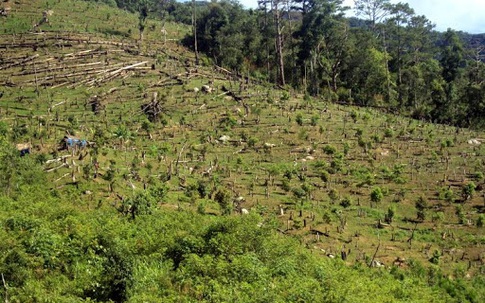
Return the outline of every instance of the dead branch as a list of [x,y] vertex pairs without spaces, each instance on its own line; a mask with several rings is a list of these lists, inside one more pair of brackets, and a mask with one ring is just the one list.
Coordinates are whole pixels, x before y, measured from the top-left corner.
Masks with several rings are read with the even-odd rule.
[[[71,69],[83,67],[88,67],[90,66],[104,64],[104,62],[98,61],[99,62],[86,63],[82,64],[70,65],[56,66],[47,68],[39,69],[35,70],[37,71],[29,70],[25,70],[21,72],[13,74],[13,76],[17,76],[30,75],[36,73],[47,73],[54,72],[60,70]],[[93,69],[86,69],[88,70],[82,70],[84,71],[88,71]]]
[[179,153],[176,161],[175,162],[175,174],[178,175],[178,164],[182,155],[183,152],[185,148],[187,143],[185,142],[182,147]]
[[138,63],[137,63],[126,66],[109,73],[108,75],[114,75],[119,73],[125,70],[128,70],[141,65],[146,64],[149,62],[147,61],[143,61]]
[[54,181],[54,183],[56,183],[62,179],[70,175],[72,173],[67,173],[65,174],[59,178]]
[[66,163],[62,163],[62,164],[56,167],[49,169],[45,170],[45,172],[52,172],[63,167],[68,167],[68,164]]
[[26,62],[31,61],[40,56],[38,55],[40,54],[36,54],[31,56],[30,56],[19,61],[14,62],[6,65],[4,66],[0,66],[0,70],[6,69],[23,64]]
[[215,65],[215,68],[219,71],[225,74],[232,76],[233,74],[234,73],[226,69],[219,66]]
[[93,50],[91,49],[89,50],[84,50],[76,53],[72,53],[64,54],[63,57],[71,57],[80,56],[91,53],[97,50]]
[[5,280],[4,275],[5,274],[1,273],[2,280],[4,289],[5,289],[5,299],[4,301],[5,303],[9,303],[8,294],[8,287]]
[[51,108],[50,106],[48,110],[49,112],[55,107],[63,104],[67,102],[66,101],[62,101],[62,102],[57,103],[51,106]]
[[379,243],[376,249],[370,262],[368,266],[370,267],[368,268],[372,267],[373,263],[374,265],[375,258],[377,254],[381,244],[380,240],[379,239]]
[[45,164],[49,164],[51,163],[64,161],[66,158],[73,157],[70,155],[65,155],[56,159],[47,160],[45,163]]
[[149,62],[147,61],[137,63],[133,64],[114,70],[103,73],[104,75],[86,82],[86,85],[93,85],[109,81],[122,74],[122,72],[133,69],[134,68],[141,65],[146,64]]
[[416,223],[414,229],[413,229],[410,237],[407,241],[411,247],[412,244],[412,241],[414,237],[414,234],[417,228],[418,223]]

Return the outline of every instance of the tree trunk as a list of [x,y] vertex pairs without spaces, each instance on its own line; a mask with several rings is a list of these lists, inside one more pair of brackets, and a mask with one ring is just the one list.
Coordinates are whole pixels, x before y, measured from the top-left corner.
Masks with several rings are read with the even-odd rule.
[[195,60],[196,60],[195,64],[198,65],[199,65],[198,45],[197,42],[197,28],[196,9],[196,4],[195,0],[192,0],[193,7],[192,8],[193,12],[192,13],[192,26],[194,37],[194,44]]
[[279,0],[275,0],[274,3],[275,17],[275,21],[277,29],[276,44],[278,58],[279,78],[279,84],[283,86],[285,86],[284,64],[283,51],[283,47],[281,23],[281,18],[279,8],[278,9]]

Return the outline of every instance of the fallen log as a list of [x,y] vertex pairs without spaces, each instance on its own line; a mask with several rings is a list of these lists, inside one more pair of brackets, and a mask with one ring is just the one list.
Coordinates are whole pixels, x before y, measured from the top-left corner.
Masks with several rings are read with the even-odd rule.
[[46,169],[45,172],[50,172],[54,171],[63,167],[68,167],[69,165],[65,163],[62,163],[62,164],[56,167],[50,169]]
[[323,235],[327,237],[330,237],[329,233],[327,232],[329,231],[322,231],[318,229],[314,228],[311,228],[310,231],[312,234]]
[[47,160],[45,163],[45,164],[49,164],[51,163],[63,161],[65,159],[69,157],[71,157],[71,155],[66,155],[59,157],[59,158]]
[[0,70],[6,69],[9,68],[20,65],[26,62],[31,61],[40,56],[38,55],[40,54],[37,54],[30,56],[19,61],[14,62],[6,65],[4,66],[0,66]]
[[149,63],[147,62],[149,61],[145,61],[141,62],[122,67],[113,71],[109,71],[102,74],[106,74],[105,76],[98,78],[91,80],[93,81],[88,81],[87,85],[93,85],[97,83],[101,83],[107,81],[108,81],[119,75],[124,71],[129,70],[141,65]]
[[[67,102],[66,101],[62,101],[62,102],[57,103],[53,105],[50,107],[49,107],[48,111],[50,111],[55,107],[63,104]],[[47,161],[46,163],[48,163]]]
[[[62,66],[57,66],[46,68],[34,70],[25,70],[21,72],[13,74],[13,76],[19,76],[44,73],[52,72],[60,70],[71,69],[75,68],[86,67],[96,65],[104,64],[104,62],[99,61],[97,62],[87,63],[81,64]],[[85,70],[88,71],[89,69]]]
[[71,174],[69,173],[67,173],[65,174],[59,178],[54,181],[54,183],[56,183],[62,179],[68,176],[69,175]]

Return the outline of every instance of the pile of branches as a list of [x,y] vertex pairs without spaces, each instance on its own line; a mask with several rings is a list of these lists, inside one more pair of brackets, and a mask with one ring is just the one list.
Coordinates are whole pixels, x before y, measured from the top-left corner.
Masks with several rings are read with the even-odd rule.
[[158,93],[154,91],[152,98],[152,100],[148,103],[141,105],[141,109],[143,112],[147,117],[149,121],[153,123],[159,121],[160,115],[163,111],[162,105],[160,101],[158,99],[157,101]]

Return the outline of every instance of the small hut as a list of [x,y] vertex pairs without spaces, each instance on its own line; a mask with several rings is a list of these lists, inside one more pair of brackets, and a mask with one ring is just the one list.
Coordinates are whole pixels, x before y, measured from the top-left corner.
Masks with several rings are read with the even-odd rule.
[[88,142],[84,139],[81,139],[73,136],[67,135],[60,141],[60,142],[58,150],[60,151],[63,150],[82,149],[88,146]]

